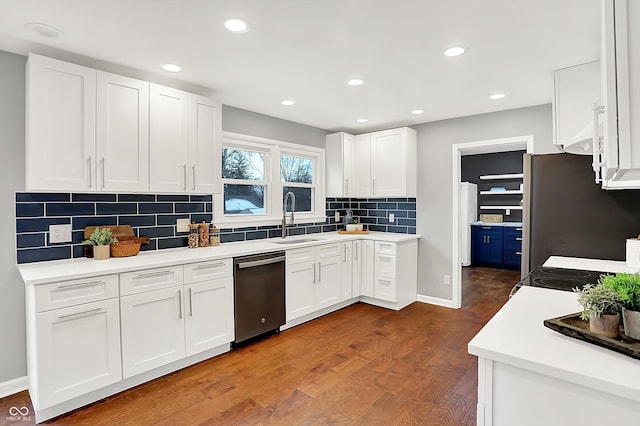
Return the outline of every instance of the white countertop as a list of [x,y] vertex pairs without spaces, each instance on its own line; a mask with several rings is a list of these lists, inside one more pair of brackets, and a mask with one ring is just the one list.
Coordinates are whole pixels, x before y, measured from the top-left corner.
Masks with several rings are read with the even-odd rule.
[[534,287],[524,286],[515,294],[469,343],[468,350],[471,354],[514,366],[640,402],[640,360],[566,336],[544,327],[543,320],[570,314],[581,310],[574,293]]
[[79,258],[67,260],[60,260],[23,264],[17,266],[25,285],[33,285],[62,280],[79,279],[99,275],[118,273],[150,268],[162,267],[261,253],[293,249],[326,243],[365,239],[400,243],[406,241],[418,239],[420,235],[377,232],[372,232],[368,234],[341,234],[336,233],[322,233],[288,237],[287,240],[292,240],[310,238],[317,239],[317,241],[295,244],[277,244],[282,238],[263,239],[239,242],[224,243],[219,246],[193,249],[183,248],[157,250],[142,252],[135,256],[120,258],[112,258],[105,260],[97,260],[90,258]]
[[631,273],[635,273],[639,270],[627,267],[626,262],[622,261],[581,258],[557,256],[550,256],[543,265],[545,267],[552,267],[583,270],[616,273],[620,272]]
[[492,226],[511,227],[522,227],[524,223],[520,222],[491,222],[475,221],[470,223],[473,226]]

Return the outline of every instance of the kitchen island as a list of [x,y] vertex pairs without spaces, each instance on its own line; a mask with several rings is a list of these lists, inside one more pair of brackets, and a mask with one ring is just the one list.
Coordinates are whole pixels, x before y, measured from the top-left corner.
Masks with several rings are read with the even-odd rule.
[[469,353],[478,356],[478,393],[477,422],[479,426],[526,425],[563,425],[637,424],[640,417],[640,361],[613,351],[565,336],[545,327],[543,320],[577,312],[581,310],[574,293],[526,286],[520,289],[468,344]]

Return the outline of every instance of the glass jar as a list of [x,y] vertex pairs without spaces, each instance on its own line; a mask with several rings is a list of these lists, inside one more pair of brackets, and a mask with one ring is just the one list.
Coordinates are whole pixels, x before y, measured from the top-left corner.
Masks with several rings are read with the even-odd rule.
[[202,247],[208,247],[209,245],[209,225],[203,221],[199,226],[199,246]]
[[188,247],[191,248],[197,248],[199,244],[199,236],[198,225],[192,222],[189,226],[188,243]]
[[209,237],[210,241],[210,246],[219,246],[220,244],[220,232],[219,228],[215,227],[216,226],[211,225]]

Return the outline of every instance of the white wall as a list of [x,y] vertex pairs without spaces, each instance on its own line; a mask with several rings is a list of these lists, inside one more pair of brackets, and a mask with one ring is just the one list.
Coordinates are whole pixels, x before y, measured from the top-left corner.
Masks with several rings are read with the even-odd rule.
[[0,51],[0,383],[26,375],[25,311],[24,302],[24,286],[16,268],[15,231],[15,192],[24,190],[24,152],[25,146],[24,123],[25,99],[25,71],[26,57]]
[[439,121],[412,126],[417,131],[418,149],[417,224],[417,231],[421,236],[419,244],[418,294],[448,300],[452,298],[452,285],[444,285],[444,275],[452,275],[452,157],[452,144],[527,135],[534,135],[534,152],[539,153],[557,152],[552,143],[552,117],[551,104],[537,106]]

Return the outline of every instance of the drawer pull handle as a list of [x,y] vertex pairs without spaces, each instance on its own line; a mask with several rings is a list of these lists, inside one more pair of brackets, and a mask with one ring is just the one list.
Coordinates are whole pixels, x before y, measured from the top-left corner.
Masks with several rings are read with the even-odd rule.
[[222,266],[224,266],[224,262],[217,262],[219,263],[210,264],[200,265],[194,268],[196,270],[200,270],[216,268]]
[[379,243],[379,246],[382,247],[392,247],[392,244],[386,243]]
[[516,237],[515,240],[518,241],[522,241],[522,237]]
[[520,227],[521,228],[516,228],[517,231],[521,231],[524,229]]
[[190,288],[188,289],[189,299],[189,314],[192,318],[193,317],[193,313],[192,296],[192,288]]
[[522,252],[518,251],[517,250],[516,255],[522,255]]
[[391,257],[383,256],[379,256],[379,259],[382,261],[391,262]]
[[181,319],[182,319],[183,315],[182,308],[182,290],[178,290],[179,311],[179,315],[178,318]]
[[379,281],[382,285],[383,283],[389,285],[391,285],[391,281],[385,280],[379,280]]
[[97,284],[106,284],[106,282],[102,280],[96,280],[92,281],[88,281],[88,282],[69,284],[63,285],[58,286],[57,289],[61,289],[75,287],[92,285]]
[[482,228],[482,229],[489,230],[493,229],[489,226],[485,226],[483,227]]
[[318,283],[322,282],[321,281],[321,262],[318,262]]
[[58,319],[62,320],[63,319],[67,319],[69,318],[82,316],[94,314],[98,312],[103,310],[103,308],[97,308],[90,310],[71,314],[67,314],[58,316]]
[[136,276],[132,278],[136,279],[140,279],[154,276],[165,275],[169,274],[173,271],[169,270],[164,270],[162,271],[158,271],[146,273],[139,274]]

